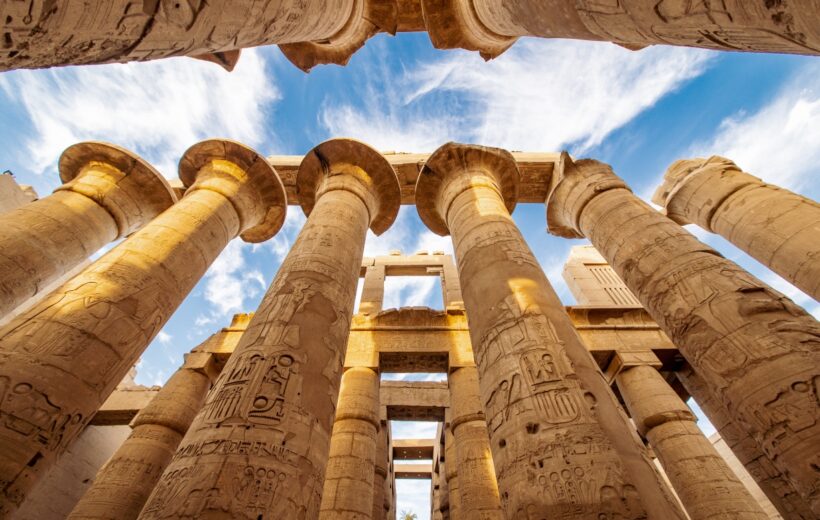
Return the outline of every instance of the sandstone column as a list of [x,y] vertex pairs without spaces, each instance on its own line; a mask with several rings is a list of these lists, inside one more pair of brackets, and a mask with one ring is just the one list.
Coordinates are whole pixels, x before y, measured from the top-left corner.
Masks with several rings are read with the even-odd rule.
[[217,370],[212,353],[193,352],[186,355],[185,363],[168,381],[150,403],[140,411],[131,423],[133,430],[130,436],[99,471],[92,485],[74,508],[68,518],[94,520],[129,520],[137,518],[148,497],[171,459],[178,445],[203,403],[208,390]]
[[389,499],[387,495],[387,481],[389,465],[389,453],[387,429],[390,424],[386,421],[381,421],[378,433],[376,455],[374,473],[372,515],[372,520],[384,520],[389,508]]
[[38,476],[65,450],[124,376],[226,244],[240,232],[247,241],[262,241],[276,234],[285,216],[285,191],[275,171],[255,152],[235,142],[213,140],[200,143],[188,150],[180,165],[180,177],[189,188],[184,198],[53,293],[0,330],[0,428],[0,470],[1,480],[0,515],[16,508]]
[[745,429],[756,440],[760,453],[765,453],[820,515],[820,482],[816,468],[820,465],[820,423],[815,393],[820,373],[820,326],[802,309],[702,243],[678,225],[636,198],[609,166],[592,160],[573,161],[566,155],[562,171],[556,172],[548,199],[547,215],[550,232],[559,236],[588,237],[707,384],[710,391],[735,424]]
[[445,432],[445,472],[447,483],[447,491],[449,498],[449,517],[453,520],[468,520],[468,517],[464,516],[462,509],[462,503],[460,487],[460,482],[458,474],[458,455],[456,451],[455,441],[450,424],[445,424],[444,428]]
[[401,198],[397,177],[385,158],[364,144],[348,139],[334,139],[318,145],[303,160],[296,176],[299,199],[308,219],[234,352],[142,512],[140,518],[274,518],[279,519],[318,518],[318,514],[343,361],[368,225],[376,234],[385,231],[395,218]]
[[684,518],[587,349],[582,343],[562,305],[509,214],[516,204],[519,173],[511,153],[497,149],[449,143],[438,149],[428,160],[416,185],[417,208],[424,223],[436,233],[452,235],[479,377],[479,382],[502,503],[507,518],[537,518],[567,515],[596,520],[603,514],[632,518]]
[[479,518],[485,520],[497,519],[505,520],[501,508],[497,481],[493,464],[484,412],[480,401],[477,369],[471,365],[454,369],[448,376],[450,396],[451,429],[453,433],[455,448],[457,470],[461,500],[461,512],[464,518]]
[[666,172],[664,182],[655,193],[652,201],[666,208],[667,217],[682,225],[693,223],[711,232],[719,234],[747,253],[814,298],[820,301],[820,207],[819,203],[789,191],[769,184],[740,170],[731,160],[715,156],[709,158],[676,161]]
[[632,418],[641,434],[649,441],[687,512],[692,520],[723,519],[733,519],[766,520],[768,517],[696,424],[697,419],[687,406],[657,370],[662,364],[651,350],[617,352],[614,362],[617,366],[615,380]]
[[721,437],[743,465],[773,505],[786,520],[811,520],[815,518],[809,506],[792,485],[776,467],[768,456],[760,451],[755,441],[746,430],[733,423],[728,414],[717,402],[703,379],[694,372],[691,367],[687,366],[675,372],[678,379],[698,404],[718,431]]
[[377,438],[379,431],[379,376],[372,368],[354,367],[346,370],[342,377],[335,420],[332,430],[329,456],[326,469],[319,516],[319,520],[344,519],[371,519],[373,511],[374,481]]
[[485,59],[497,56],[513,44],[521,36],[609,41],[634,50],[657,44],[697,47],[726,51],[751,51],[818,55],[820,51],[820,26],[817,22],[816,5],[812,0],[756,3],[742,2],[685,2],[670,0],[623,0],[602,2],[598,0],[420,0],[431,41],[438,48],[462,48],[480,51]]
[[60,177],[64,184],[51,195],[28,204],[0,216],[0,318],[69,272],[105,245],[137,230],[174,203],[176,198],[166,180],[152,167],[133,153],[111,144],[92,142],[83,142],[70,147],[63,152],[59,162]]

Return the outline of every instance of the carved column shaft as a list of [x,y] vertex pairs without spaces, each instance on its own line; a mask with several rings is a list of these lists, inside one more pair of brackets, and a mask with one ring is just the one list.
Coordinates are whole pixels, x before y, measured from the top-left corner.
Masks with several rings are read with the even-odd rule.
[[451,372],[448,377],[448,384],[450,391],[451,415],[451,427],[454,439],[457,470],[461,500],[461,511],[465,518],[480,518],[486,520],[496,519],[503,520],[497,481],[493,464],[485,418],[479,394],[477,369],[473,367],[460,367]]
[[710,392],[736,425],[743,427],[757,442],[759,453],[765,453],[812,506],[820,514],[820,481],[817,477],[820,430],[814,389],[820,373],[820,327],[813,318],[786,298],[723,257],[633,195],[607,165],[591,160],[572,162],[567,156],[563,172],[555,178],[547,209],[551,232],[563,236],[586,236],[607,260],[706,383]]
[[692,520],[722,519],[733,520],[767,520],[767,516],[698,427],[695,416],[654,367],[649,365],[628,366],[616,376],[616,381],[634,422],[643,436],[649,441],[687,512]]
[[[269,210],[284,216],[285,192],[273,169],[261,162],[265,169],[251,176],[234,162],[218,161],[204,167],[183,199],[94,263],[90,267],[0,331],[0,412],[8,418],[0,424],[0,472],[3,476],[0,513],[15,509],[37,478],[70,445],[127,372],[230,239],[249,227],[252,232]],[[281,217],[265,226],[270,235],[280,229]],[[261,198],[260,191],[271,190],[271,194]]]
[[290,519],[318,517],[345,350],[368,225],[380,233],[390,226],[398,210],[400,193],[396,174],[381,155],[359,142],[340,139],[319,144],[302,162],[297,177],[301,205],[309,217],[222,372],[139,518],[240,517]]
[[707,416],[722,438],[785,520],[811,520],[815,517],[809,506],[777,467],[773,463],[766,454],[760,451],[756,442],[744,429],[733,423],[728,413],[716,401],[704,380],[689,367],[675,372],[685,389],[695,400]]
[[319,520],[346,519],[371,519],[373,511],[375,461],[377,453],[377,436],[379,432],[379,376],[373,369],[362,367],[346,369],[342,377],[338,406],[332,432],[329,456],[326,470],[319,516]]
[[[427,162],[416,187],[417,205],[423,221],[437,233],[452,233],[474,352],[480,375],[479,381],[503,507],[508,518],[527,515],[548,517],[563,514],[596,519],[603,513],[641,519],[647,514],[670,519],[683,516],[589,353],[578,336],[561,303],[509,214],[514,206],[519,172],[511,155],[501,150],[451,143],[439,148]],[[583,500],[572,499],[576,489],[589,489]]]
[[456,450],[455,439],[451,430],[450,425],[445,425],[445,471],[447,482],[447,488],[449,507],[449,518],[453,520],[468,520],[468,517],[463,515],[459,476],[458,475],[458,455]]
[[389,451],[387,430],[389,427],[389,422],[380,422],[380,426],[377,436],[376,457],[375,459],[374,472],[372,514],[372,520],[384,520],[390,507],[387,492],[387,481],[389,466]]
[[101,143],[81,143],[71,147],[64,152],[60,162],[61,176],[65,184],[48,197],[32,202],[0,216],[0,318],[80,264],[105,245],[138,229],[175,202],[176,198],[165,180],[149,165],[124,149]]
[[665,176],[665,183],[656,191],[653,201],[666,207],[667,217],[681,224],[694,223],[707,230],[720,235],[816,299],[820,299],[820,204],[787,190],[765,183],[759,179],[742,171],[732,161],[719,157],[678,161],[670,167]]
[[137,518],[148,497],[171,459],[178,445],[203,403],[215,371],[211,354],[195,353],[188,355],[185,365],[173,375],[149,404],[137,414],[132,423],[133,429],[132,433],[97,474],[93,484],[74,508],[68,518],[74,519],[105,520],[129,520]]

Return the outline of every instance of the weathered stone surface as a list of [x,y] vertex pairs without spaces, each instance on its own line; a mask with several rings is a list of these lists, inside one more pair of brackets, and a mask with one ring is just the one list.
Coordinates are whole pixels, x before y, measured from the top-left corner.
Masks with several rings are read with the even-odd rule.
[[189,187],[185,197],[34,307],[0,330],[0,413],[4,418],[0,425],[0,515],[16,508],[34,482],[76,437],[131,367],[226,244],[238,234],[255,237],[270,236],[281,226],[282,218],[270,219],[273,214],[285,217],[285,193],[274,171],[261,157],[239,144],[222,141],[206,141],[193,146],[189,153],[209,157],[196,172],[182,175]]
[[465,519],[501,520],[505,518],[501,508],[500,497],[490,447],[487,426],[479,392],[477,368],[473,367],[459,367],[448,374],[448,381],[451,397],[451,428],[454,438],[457,470],[461,500],[461,512]]
[[338,139],[319,144],[304,160],[298,177],[301,205],[309,217],[234,352],[139,518],[258,518],[259,514],[282,519],[317,518],[346,345],[367,227],[379,233],[387,229],[397,214],[400,194],[395,174],[383,157],[365,145],[352,140]]
[[374,468],[373,495],[371,518],[375,520],[385,520],[390,507],[390,499],[387,492],[387,481],[390,462],[389,444],[388,435],[389,423],[385,421],[380,421],[380,427],[377,435],[376,454]]
[[18,185],[13,175],[9,172],[0,173],[0,215],[18,208],[28,203],[38,199],[38,195],[31,186],[22,185]]
[[657,455],[676,492],[692,520],[720,519],[735,520],[767,520],[768,517],[697,426],[695,416],[656,370],[662,364],[649,352],[637,350],[635,357],[628,354],[619,355],[621,370],[616,377],[617,384],[632,418],[641,434],[646,438]]
[[449,500],[449,517],[453,520],[469,520],[463,514],[460,487],[460,483],[458,473],[458,456],[456,450],[455,441],[449,424],[445,424],[444,434],[445,438],[445,472],[446,476]]
[[758,453],[765,453],[814,509],[815,514],[820,513],[820,480],[817,473],[820,435],[816,397],[817,380],[820,376],[820,326],[804,310],[698,240],[675,223],[635,197],[607,165],[591,160],[572,162],[568,157],[562,176],[555,178],[546,212],[551,233],[561,236],[587,236],[675,343],[735,425],[746,431],[756,441]]
[[139,229],[175,202],[176,198],[165,179],[152,167],[133,153],[111,144],[92,142],[83,142],[66,149],[60,159],[60,174],[64,184],[51,195],[0,215],[0,316],[4,315],[63,276],[105,245]]
[[707,230],[721,235],[815,299],[820,299],[820,204],[790,191],[768,184],[744,172],[728,158],[714,157],[677,161],[666,172],[663,183],[653,196],[653,202],[665,207],[668,218],[681,224],[694,223]]
[[344,519],[371,519],[373,511],[374,481],[376,467],[377,443],[380,428],[379,413],[379,374],[370,368],[354,367],[346,370],[342,377],[335,420],[333,427],[319,514],[319,520]]
[[[593,360],[573,328],[559,300],[509,214],[516,202],[518,171],[510,154],[501,150],[450,143],[438,149],[427,162],[416,189],[418,213],[430,229],[440,234],[452,234],[476,362],[480,375],[479,381],[503,506],[507,517],[574,515],[578,518],[598,518],[602,514],[619,515],[624,518],[684,518]],[[580,488],[587,489],[581,501],[572,498]]]

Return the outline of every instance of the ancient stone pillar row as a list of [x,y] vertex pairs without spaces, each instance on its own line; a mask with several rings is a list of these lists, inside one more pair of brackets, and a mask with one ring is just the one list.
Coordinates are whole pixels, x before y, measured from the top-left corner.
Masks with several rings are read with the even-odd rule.
[[15,509],[38,477],[71,444],[211,264],[228,242],[239,233],[247,241],[262,241],[274,235],[283,223],[286,205],[284,188],[275,171],[254,151],[231,141],[211,140],[194,145],[181,160],[180,176],[189,189],[181,200],[28,311],[19,316],[0,331],[0,415],[6,418],[0,423],[0,515]]
[[687,512],[691,520],[726,519],[766,520],[768,516],[729,467],[697,425],[696,417],[656,369],[662,365],[652,351],[620,352],[616,353],[617,374],[615,380],[632,418],[641,434],[649,441]]
[[743,171],[732,161],[715,155],[707,159],[702,158],[677,161],[666,172],[663,183],[654,194],[653,202],[665,207],[667,216],[681,225],[693,223],[711,232],[719,234],[799,288],[819,301],[820,299],[820,204],[812,200],[792,192],[769,184]]
[[194,352],[186,355],[185,363],[167,382],[149,404],[138,413],[132,422],[133,431],[130,436],[99,471],[92,485],[74,508],[68,518],[76,520],[129,520],[137,518],[148,497],[171,459],[178,445],[203,403],[208,390],[217,373],[212,353]]
[[390,501],[387,495],[387,482],[389,466],[389,450],[387,429],[390,427],[388,421],[380,421],[380,426],[377,436],[376,453],[374,469],[373,494],[372,509],[372,519],[377,520],[384,520],[390,507],[389,503]]
[[461,501],[461,511],[465,518],[497,519],[504,520],[490,446],[485,417],[479,394],[478,377],[477,369],[471,365],[454,369],[448,376],[448,384],[450,392],[450,401],[451,425],[455,446],[456,463]]
[[[439,494],[439,509],[442,515],[442,520],[448,520],[450,517],[450,498],[449,483],[447,477],[446,448],[442,448],[444,451],[444,456],[440,458],[439,485],[440,489]],[[445,432],[446,436],[446,425],[443,425]]]
[[767,455],[815,510],[820,515],[820,480],[816,469],[820,463],[820,423],[815,390],[820,371],[820,325],[801,308],[701,242],[677,224],[647,205],[633,194],[609,166],[592,160],[573,161],[566,155],[562,170],[555,174],[546,212],[551,233],[561,236],[586,236],[625,282],[705,382],[711,394],[735,424],[744,429],[756,441],[758,451]]
[[519,172],[510,152],[492,148],[448,143],[437,150],[428,160],[416,185],[416,199],[420,217],[433,232],[452,235],[479,377],[482,402],[485,411],[502,504],[507,518],[572,516],[596,519],[602,514],[632,518],[684,518],[681,512],[587,349],[583,345],[561,303],[509,214],[516,202]]
[[469,518],[463,514],[462,507],[462,502],[458,472],[458,456],[455,444],[455,439],[449,424],[445,424],[445,472],[447,483],[447,491],[449,499],[449,517],[453,520],[466,520]]
[[342,376],[335,421],[333,426],[319,515],[319,520],[344,519],[372,519],[377,447],[377,438],[379,431],[379,375],[372,368],[354,367],[346,370]]
[[761,452],[756,442],[744,428],[739,427],[733,422],[724,408],[717,403],[715,397],[703,379],[693,371],[690,365],[674,373],[687,392],[691,395],[705,413],[722,438],[780,514],[787,520],[812,520],[815,516],[807,503],[773,463],[766,453]]
[[105,245],[139,229],[175,202],[176,198],[166,180],[154,168],[130,151],[108,143],[84,142],[68,147],[60,157],[59,168],[62,185],[51,195],[28,204],[0,216],[0,318],[68,273]]
[[816,4],[811,0],[798,0],[787,3],[779,2],[760,5],[743,2],[721,2],[717,5],[648,0],[622,0],[602,6],[598,0],[420,0],[426,26],[433,44],[438,48],[462,48],[480,51],[486,59],[495,57],[511,46],[519,36],[610,41],[631,49],[639,49],[648,45],[663,44],[706,48],[728,51],[750,51],[820,55],[820,27],[816,22]]
[[287,519],[318,518],[320,504],[346,344],[368,226],[376,233],[384,232],[394,220],[401,200],[397,176],[384,157],[359,141],[335,139],[320,144],[304,157],[297,173],[297,187],[300,202],[308,218],[236,348],[142,512],[140,518],[266,518]]

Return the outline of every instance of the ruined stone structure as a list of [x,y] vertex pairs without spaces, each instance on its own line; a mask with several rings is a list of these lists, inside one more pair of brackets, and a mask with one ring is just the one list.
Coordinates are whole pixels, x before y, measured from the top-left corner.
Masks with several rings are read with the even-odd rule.
[[80,64],[150,60],[176,56],[189,56],[215,62],[230,70],[235,66],[242,48],[278,43],[287,58],[304,71],[323,63],[343,64],[377,32],[427,31],[434,46],[441,49],[460,48],[478,51],[486,60],[501,54],[523,36],[608,41],[636,50],[651,45],[677,45],[729,51],[748,51],[820,55],[820,22],[816,0],[763,1],[609,0],[328,0],[276,2],[241,0],[202,2],[195,0],[92,0],[84,2],[50,2],[39,0],[12,0],[0,3],[3,44],[0,48],[0,70]]
[[[7,212],[38,224],[36,206],[67,190],[48,204],[75,204],[114,223],[131,222],[126,240],[0,328],[0,517],[27,519],[46,513],[77,519],[269,518],[284,519],[394,519],[396,512],[396,478],[430,479],[432,519],[809,519],[818,516],[818,324],[804,311],[688,234],[677,222],[694,221],[721,233],[720,219],[732,222],[727,237],[751,236],[744,226],[758,226],[748,252],[768,251],[757,243],[802,251],[787,258],[784,273],[818,272],[810,234],[815,203],[761,184],[732,168],[712,182],[726,197],[706,198],[697,179],[714,171],[712,160],[673,168],[661,190],[668,217],[639,201],[606,165],[561,154],[510,153],[499,149],[448,143],[431,155],[382,154],[350,138],[321,143],[304,157],[263,157],[238,143],[214,139],[194,145],[180,161],[181,199],[136,156],[109,145],[85,143],[70,148],[62,165],[94,179]],[[283,224],[286,204],[299,204],[309,217],[258,308],[194,348],[164,388],[131,392],[116,386],[225,245],[234,237],[257,243],[272,237]],[[551,233],[589,238],[594,246],[574,247],[563,273],[578,305],[562,305],[510,215],[517,203],[545,203]],[[423,222],[435,233],[452,236],[455,257],[438,252],[363,258],[366,231],[387,232],[401,204],[415,204]],[[132,430],[94,477],[45,509],[52,474],[71,475],[82,444],[104,425],[127,425]],[[386,277],[431,276],[440,278],[443,308],[383,308]],[[433,420],[439,427],[434,440],[393,439],[390,421]],[[788,203],[763,207],[766,226],[744,219],[742,200],[773,190]],[[724,439],[706,439],[686,401],[691,395],[699,402]],[[136,174],[145,206],[109,203],[105,195],[128,187]],[[393,372],[446,373],[443,382],[385,382],[380,375]],[[29,244],[32,257],[47,259],[53,243],[30,238],[39,226],[8,235]],[[791,222],[774,208],[799,212],[801,227],[789,235]],[[357,313],[353,311],[358,280],[363,284]]]

